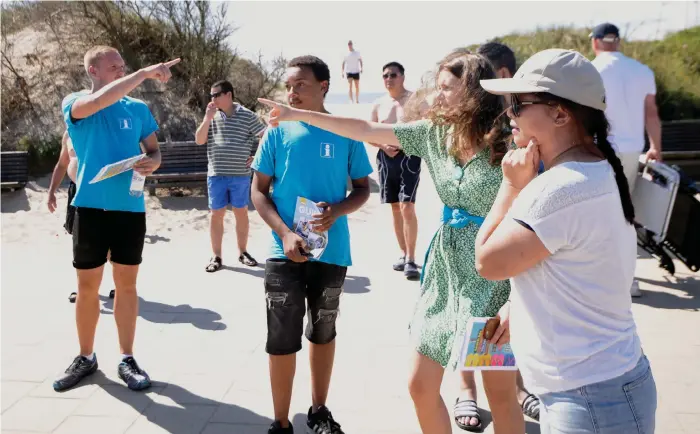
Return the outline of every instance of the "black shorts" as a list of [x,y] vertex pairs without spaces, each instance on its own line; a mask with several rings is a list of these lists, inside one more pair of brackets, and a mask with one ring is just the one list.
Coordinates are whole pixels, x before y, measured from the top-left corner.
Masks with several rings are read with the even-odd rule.
[[66,218],[65,222],[64,227],[68,234],[72,234],[76,208],[70,204],[71,203],[75,195],[77,187],[75,183],[71,181],[68,188],[68,193],[66,214]]
[[348,80],[354,80],[359,81],[360,79],[360,73],[347,73],[346,75]]
[[285,355],[295,353],[302,349],[303,319],[308,313],[308,318],[305,336],[311,342],[317,344],[326,344],[332,342],[336,335],[335,325],[339,310],[339,300],[347,271],[346,267],[315,261],[297,263],[284,259],[269,259],[266,263],[264,284],[265,288],[267,311],[267,332],[266,353],[273,355]]
[[380,195],[382,203],[395,203],[406,202],[415,203],[416,199],[417,189],[419,184],[421,168],[421,158],[414,156],[408,156],[401,151],[393,158],[389,157],[383,150],[379,150],[377,157],[380,185]]
[[91,208],[77,207],[73,228],[73,266],[77,269],[93,269],[106,264],[108,253],[112,262],[124,265],[139,265],[142,261],[142,255],[146,231],[146,214],[141,212],[111,211]]

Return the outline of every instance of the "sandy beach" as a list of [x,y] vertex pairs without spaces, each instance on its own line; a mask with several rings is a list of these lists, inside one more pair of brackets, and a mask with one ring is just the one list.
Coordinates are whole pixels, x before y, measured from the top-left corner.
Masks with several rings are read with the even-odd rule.
[[[263,433],[273,417],[265,351],[265,308],[263,298],[263,269],[243,267],[235,261],[234,215],[227,215],[224,243],[224,269],[213,274],[203,272],[210,256],[207,200],[202,191],[184,191],[181,198],[162,190],[146,198],[148,225],[144,259],[139,278],[140,311],[135,349],[139,362],[154,378],[154,387],[146,393],[130,393],[117,378],[118,348],[108,292],[113,286],[108,265],[100,292],[102,313],[95,344],[101,371],[84,384],[61,395],[50,389],[54,376],[65,369],[77,352],[73,305],[68,303],[68,294],[75,289],[75,273],[71,265],[71,238],[62,230],[66,196],[65,187],[58,192],[59,212],[52,216],[45,206],[48,176],[30,182],[23,190],[2,194],[2,320],[2,432],[109,433]],[[419,429],[407,388],[411,349],[408,340],[408,324],[420,286],[390,269],[398,254],[389,207],[380,205],[374,172],[370,201],[349,218],[354,264],[349,270],[341,306],[337,355],[328,405],[348,433],[419,433]],[[646,354],[651,361],[659,390],[658,433],[700,433],[700,374],[696,366],[700,355],[700,281],[679,262],[675,278],[664,273],[651,258],[639,257],[638,272],[644,297],[635,300],[633,308]],[[442,206],[425,169],[416,201],[419,224],[418,255],[419,263],[437,226]],[[291,415],[298,430],[303,426],[310,399],[307,346],[300,352]],[[268,229],[251,207],[250,253],[263,263],[271,237]],[[457,374],[447,373],[442,392],[450,411],[457,392]],[[334,113],[367,118],[369,105],[328,107]],[[538,423],[528,420],[527,433],[539,433]],[[480,407],[489,408],[480,385]],[[367,148],[373,165],[377,151]]]

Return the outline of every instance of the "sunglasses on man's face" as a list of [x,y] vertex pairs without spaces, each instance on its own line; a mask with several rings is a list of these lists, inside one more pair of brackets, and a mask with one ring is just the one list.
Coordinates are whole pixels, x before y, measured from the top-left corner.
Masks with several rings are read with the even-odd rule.
[[210,94],[210,97],[213,99],[217,98],[223,94],[224,92],[222,91],[221,91],[214,93]]
[[519,117],[521,114],[523,106],[534,105],[551,105],[550,101],[520,101],[515,94],[511,94],[510,100],[511,104],[511,109],[514,117]]
[[383,78],[386,79],[390,78],[394,78],[398,77],[398,74],[396,73],[386,73],[388,74],[383,74]]

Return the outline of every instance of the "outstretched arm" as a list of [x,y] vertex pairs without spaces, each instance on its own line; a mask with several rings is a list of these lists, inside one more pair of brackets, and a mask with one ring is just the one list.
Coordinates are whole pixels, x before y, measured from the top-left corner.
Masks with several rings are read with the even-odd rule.
[[372,143],[380,143],[400,148],[400,143],[394,132],[393,126],[364,120],[341,117],[317,112],[297,109],[265,99],[259,99],[260,102],[272,108],[269,117],[269,123],[275,128],[281,121],[301,121],[314,126],[357,141]]
[[74,119],[84,119],[113,104],[125,96],[138,86],[146,79],[150,78],[159,80],[163,82],[167,82],[171,76],[169,68],[180,62],[179,58],[165,63],[149,66],[113,82],[94,93],[80,97],[71,105],[71,117]]

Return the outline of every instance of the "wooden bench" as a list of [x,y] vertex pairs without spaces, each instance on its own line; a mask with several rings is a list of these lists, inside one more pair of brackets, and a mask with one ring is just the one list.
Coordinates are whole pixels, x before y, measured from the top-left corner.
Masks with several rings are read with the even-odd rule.
[[[676,165],[680,167],[686,175],[700,183],[700,120],[682,120],[678,121],[663,122],[662,127],[662,156],[664,163],[671,166]],[[649,148],[648,138],[647,137],[644,152]]]
[[13,191],[16,189],[24,187],[28,181],[29,173],[29,154],[25,151],[4,151],[0,153],[0,167],[1,189],[4,190],[8,189]]
[[171,142],[171,143],[160,143],[161,157],[161,165],[158,170],[148,177],[146,181],[146,187],[150,194],[155,194],[155,188],[184,187],[199,187],[206,186],[208,158],[207,157],[207,145],[198,145],[194,142]]

